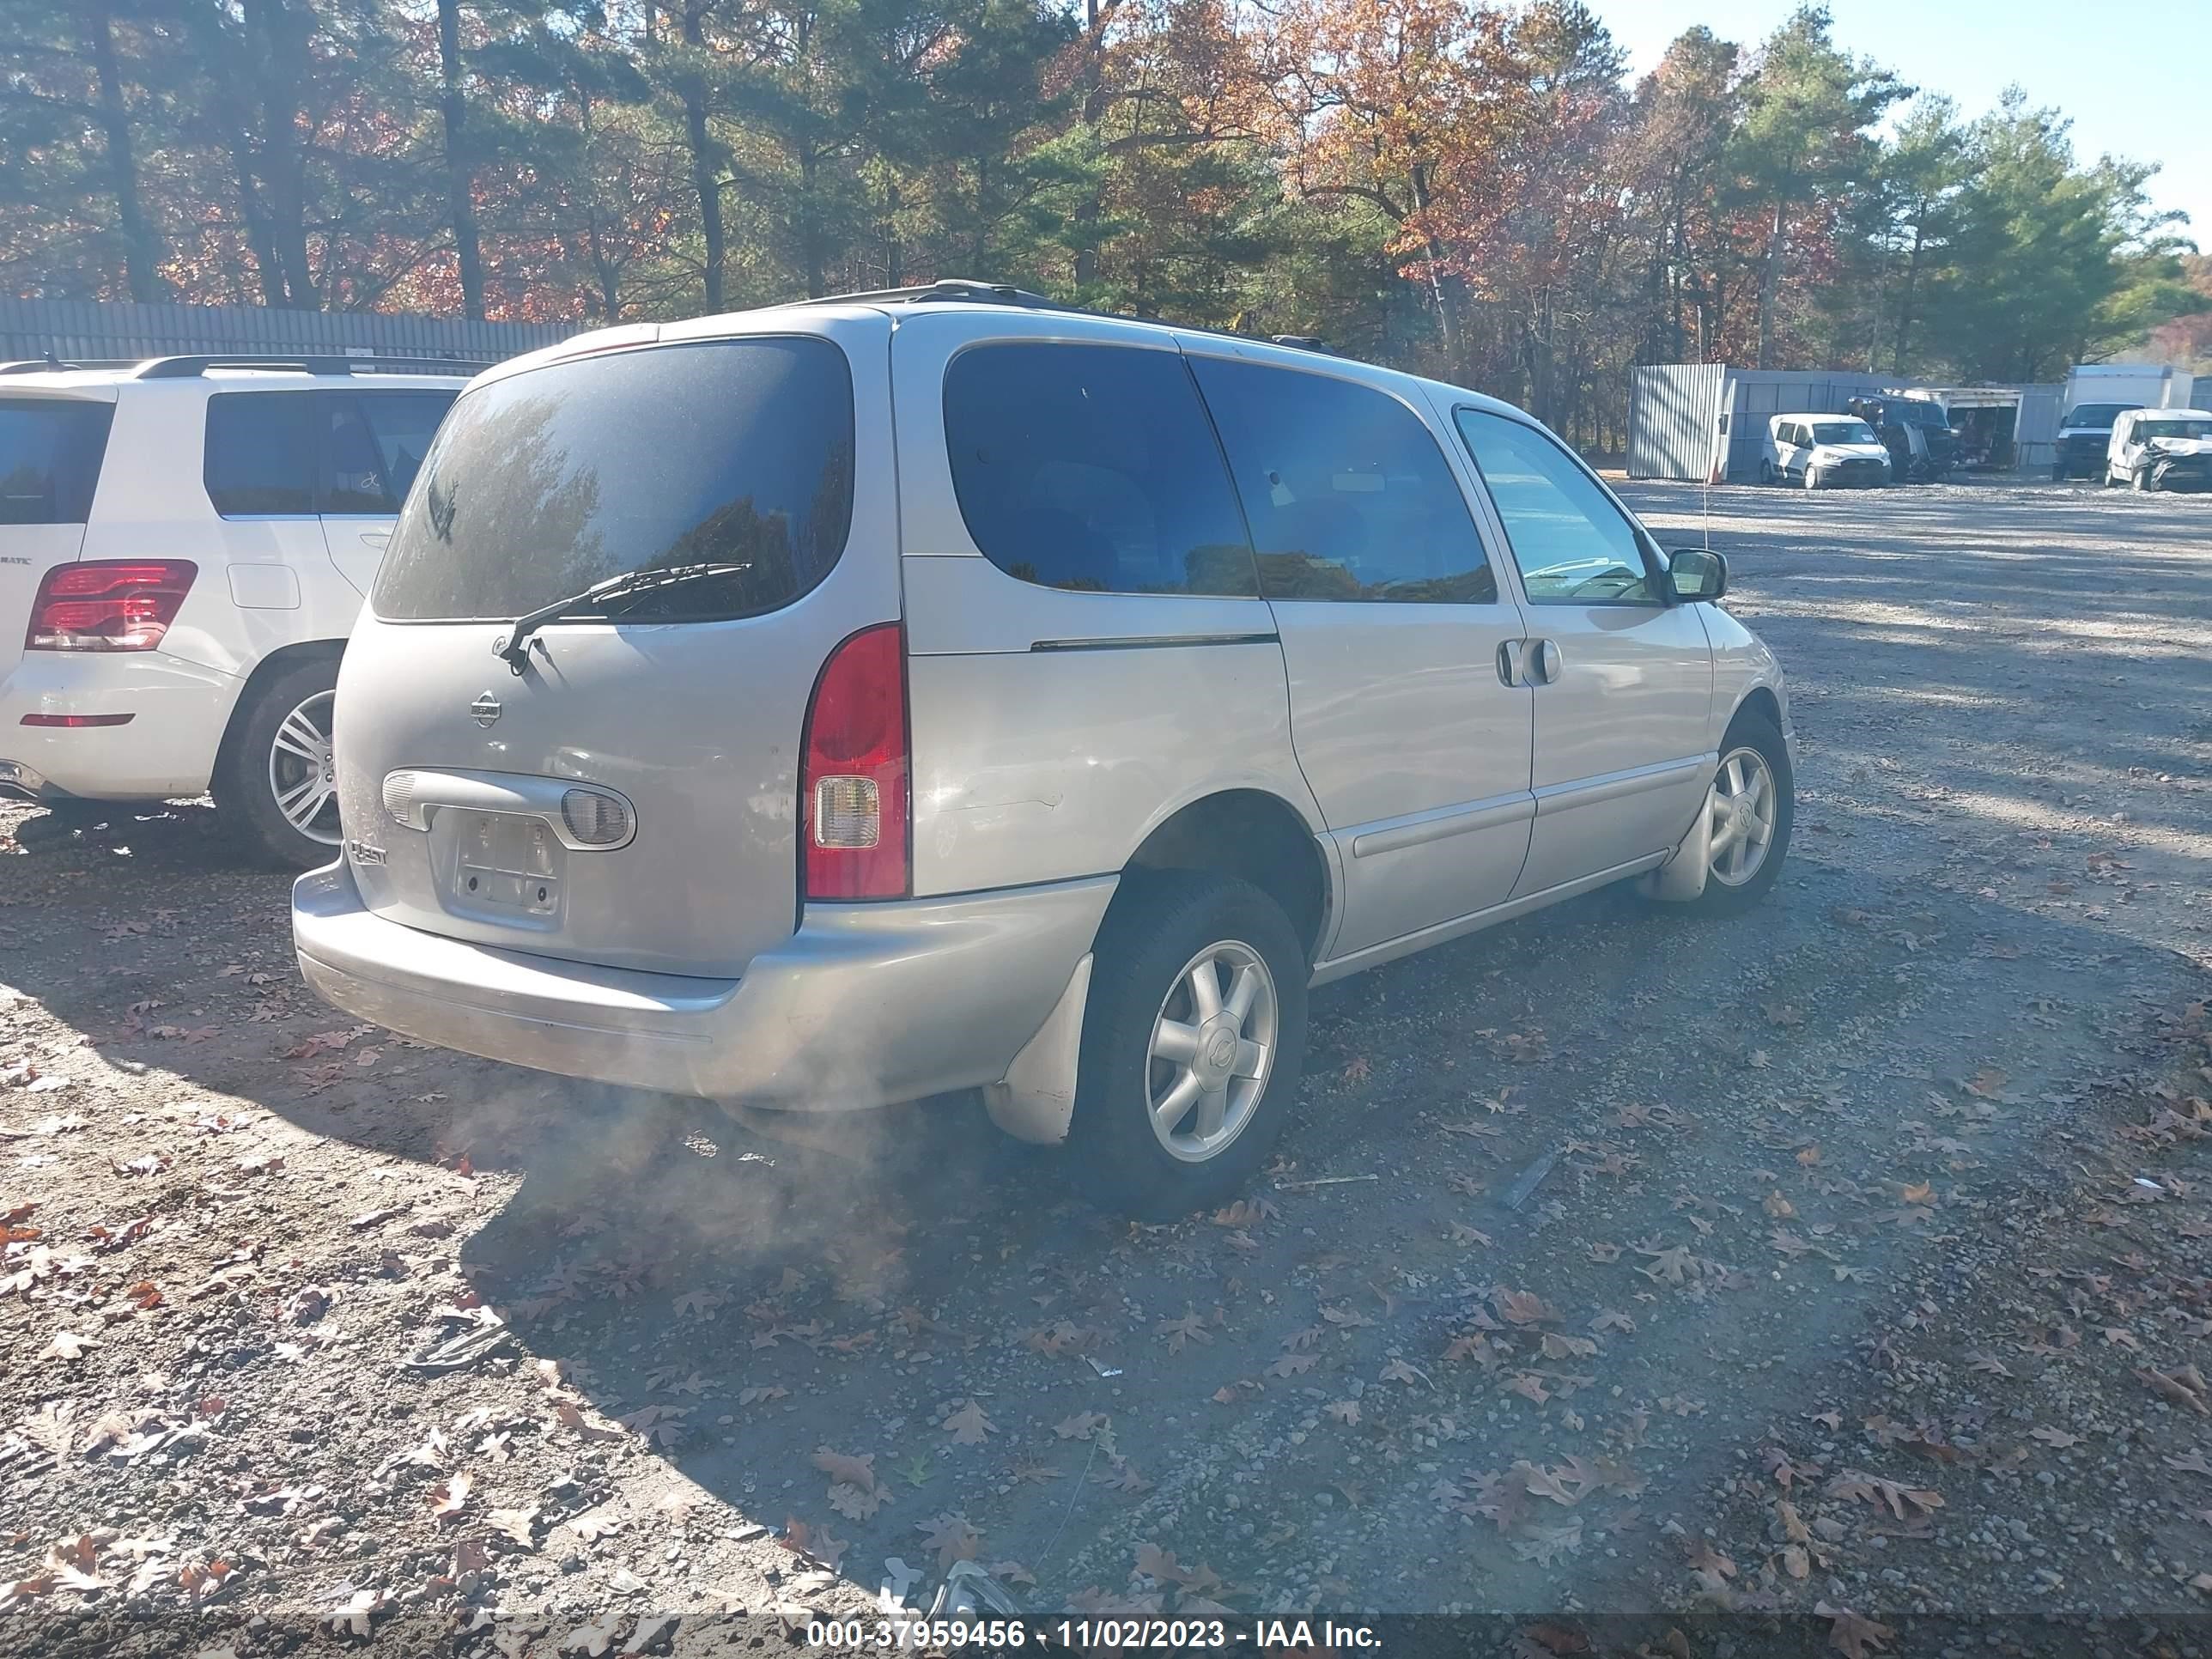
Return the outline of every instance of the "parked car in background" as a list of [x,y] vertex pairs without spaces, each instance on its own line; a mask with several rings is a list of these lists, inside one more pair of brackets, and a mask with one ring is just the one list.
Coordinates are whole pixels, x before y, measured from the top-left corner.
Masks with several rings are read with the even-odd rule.
[[1888,453],[1865,421],[1851,416],[1796,414],[1773,416],[1770,420],[1761,461],[1761,481],[1769,483],[1799,482],[1806,488],[1883,485],[1890,481],[1893,473]]
[[1776,881],[1791,835],[1792,738],[1775,658],[1720,606],[1727,565],[1711,551],[1666,553],[1571,450],[1522,412],[1472,392],[1308,349],[1088,313],[981,284],[945,284],[586,335],[491,370],[456,404],[407,503],[339,676],[336,727],[343,856],[295,884],[294,937],[307,981],[337,1007],[422,1040],[556,1073],[801,1112],[848,1110],[975,1087],[1002,1127],[1070,1149],[1069,1171],[1105,1202],[1159,1216],[1218,1200],[1261,1166],[1298,1090],[1309,988],[1621,879],[1712,914],[1745,909]]
[[2095,477],[2104,474],[2116,418],[2126,411],[2142,407],[2138,403],[2087,403],[2067,410],[2061,422],[2051,476],[2055,482],[2077,477]]
[[2108,451],[2106,483],[2127,483],[2138,491],[2212,488],[2212,412],[2192,409],[2144,410],[2124,411],[2115,419]]
[[23,362],[0,367],[0,790],[43,801],[64,816],[109,804],[215,795],[222,820],[259,854],[300,866],[326,861],[339,840],[332,782],[331,712],[338,660],[403,498],[442,417],[476,365],[370,360],[179,356],[97,368]]
[[1960,434],[1952,428],[1943,404],[1929,398],[1888,394],[1853,398],[1846,402],[1846,410],[1867,422],[1890,458],[1892,478],[1903,483],[1940,483],[1961,464],[1962,447]]

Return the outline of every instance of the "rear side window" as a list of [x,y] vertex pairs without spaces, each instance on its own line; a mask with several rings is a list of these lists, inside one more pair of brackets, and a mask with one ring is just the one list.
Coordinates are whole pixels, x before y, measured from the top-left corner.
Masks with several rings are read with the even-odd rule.
[[454,398],[451,392],[331,394],[325,403],[328,455],[321,509],[331,514],[388,514],[396,513],[421,467],[438,425]]
[[982,345],[961,352],[947,368],[944,392],[946,441],[958,505],[973,540],[989,560],[1018,579],[1061,589],[1103,592],[1253,596],[1258,590],[1244,527],[1213,436],[1180,353],[1131,347],[1024,342]]
[[1264,594],[1273,599],[1488,604],[1498,600],[1497,583],[1460,486],[1425,422],[1389,394],[1351,381],[1266,365],[1196,357],[1192,366],[1220,434],[1251,528]]
[[848,538],[853,501],[854,436],[851,375],[842,352],[829,340],[758,337],[588,356],[512,375],[469,392],[453,404],[423,463],[421,486],[407,495],[372,596],[377,615],[396,620],[509,619],[635,569],[711,564],[717,574],[621,601],[621,615],[659,622],[723,619],[775,611],[812,589],[832,568]]
[[317,459],[316,404],[312,392],[228,392],[210,397],[208,404],[204,477],[208,494],[219,515],[311,515],[316,511],[314,482]]
[[0,399],[0,525],[81,524],[86,522],[112,419],[113,406],[105,402],[39,398]]

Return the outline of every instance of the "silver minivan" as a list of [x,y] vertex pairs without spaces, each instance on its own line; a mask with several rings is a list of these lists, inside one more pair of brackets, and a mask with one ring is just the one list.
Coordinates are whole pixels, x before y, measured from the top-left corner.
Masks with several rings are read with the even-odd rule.
[[1074,311],[1008,289],[944,284],[585,335],[481,375],[454,405],[407,501],[339,675],[335,721],[343,855],[295,888],[297,959],[311,986],[337,1007],[413,1037],[551,1072],[794,1112],[836,1112],[972,1089],[1013,1135],[1069,1147],[1071,1174],[1102,1200],[1143,1215],[1179,1214],[1232,1192],[1267,1155],[1298,1091],[1310,988],[1616,881],[1715,914],[1747,908],[1775,882],[1791,835],[1793,738],[1775,658],[1720,606],[1727,567],[1712,551],[1664,552],[1597,477],[1536,422],[1494,399],[1309,349]]

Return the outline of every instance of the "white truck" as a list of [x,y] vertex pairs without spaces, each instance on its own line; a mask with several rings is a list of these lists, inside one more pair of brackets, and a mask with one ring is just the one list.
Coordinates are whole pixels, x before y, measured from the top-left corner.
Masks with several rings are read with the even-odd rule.
[[2157,363],[2100,363],[2076,365],[2069,373],[2063,404],[2067,410],[2085,404],[2115,404],[2148,408],[2182,408],[2191,404],[2194,380],[2190,371]]
[[2190,404],[2195,379],[2189,371],[2153,363],[2078,364],[2068,374],[2051,473],[2053,480],[2098,477],[2101,472],[2116,416],[2131,409],[2179,409]]

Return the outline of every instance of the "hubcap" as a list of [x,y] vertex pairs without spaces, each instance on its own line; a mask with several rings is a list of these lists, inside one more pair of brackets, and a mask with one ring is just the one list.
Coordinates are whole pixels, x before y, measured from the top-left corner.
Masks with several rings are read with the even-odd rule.
[[1261,955],[1243,943],[1223,940],[1199,952],[1182,969],[1162,1005],[1152,1030],[1147,1063],[1147,1107],[1154,1133],[1167,1152],[1180,1160],[1199,1164],[1217,1156],[1236,1139],[1253,1117],[1268,1082],[1277,1038],[1279,1002],[1272,975]]
[[1773,775],[1765,758],[1754,749],[1741,746],[1724,757],[1707,797],[1709,876],[1728,886],[1741,886],[1753,878],[1767,856],[1775,829],[1778,792]]
[[269,757],[268,775],[272,796],[281,813],[294,828],[314,842],[335,846],[339,839],[331,730],[334,693],[326,690],[308,698],[289,713],[277,729]]

